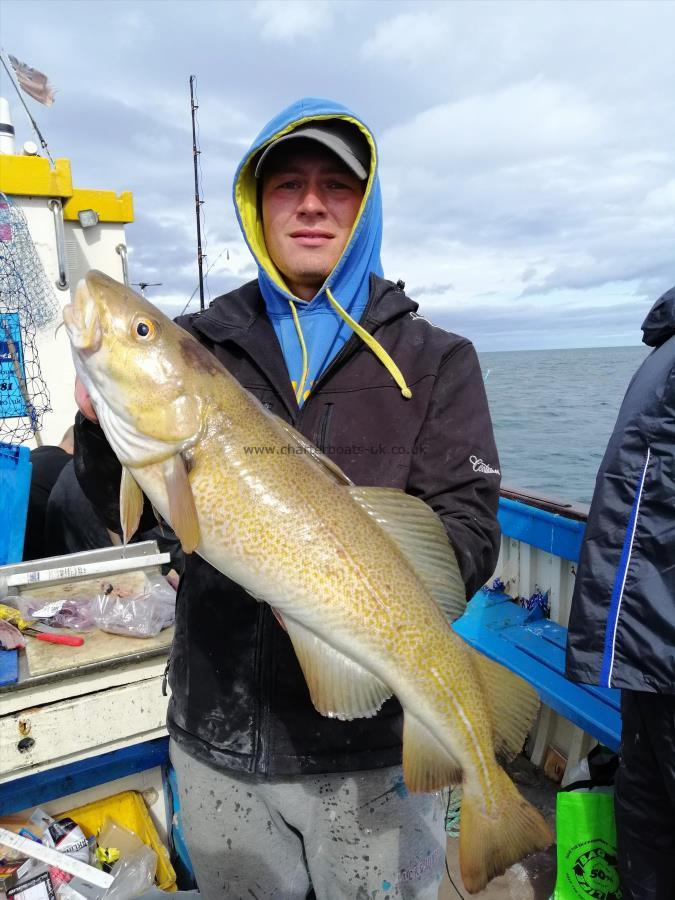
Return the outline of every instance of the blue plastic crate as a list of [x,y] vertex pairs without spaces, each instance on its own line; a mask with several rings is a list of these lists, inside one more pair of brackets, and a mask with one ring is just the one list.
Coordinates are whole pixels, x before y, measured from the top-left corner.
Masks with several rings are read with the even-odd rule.
[[22,559],[31,477],[32,465],[30,461],[30,451],[29,447],[0,443],[0,565],[18,562]]

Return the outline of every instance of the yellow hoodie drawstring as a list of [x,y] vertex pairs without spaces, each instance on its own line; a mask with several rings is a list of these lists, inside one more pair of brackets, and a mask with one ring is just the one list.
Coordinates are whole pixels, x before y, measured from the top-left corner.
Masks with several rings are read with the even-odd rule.
[[289,300],[289,304],[291,308],[294,322],[301,348],[302,354],[302,374],[300,382],[296,392],[296,399],[299,405],[303,398],[303,394],[308,372],[308,362],[307,351],[303,333],[300,324],[295,304],[293,301]]
[[333,295],[328,287],[325,292],[331,304],[338,314],[367,345],[385,367],[401,391],[403,397],[407,399],[412,398],[412,393],[407,385],[403,375],[393,359],[374,337],[370,334],[343,309]]
[[[400,389],[403,397],[407,399],[412,398],[412,393],[407,385],[403,375],[393,359],[374,337],[370,334],[342,308],[329,289],[325,290],[330,303],[339,316],[346,322],[355,333],[372,351],[388,371]],[[302,352],[302,376],[296,392],[296,399],[300,404],[303,394],[308,372],[307,350],[294,301],[289,301]]]

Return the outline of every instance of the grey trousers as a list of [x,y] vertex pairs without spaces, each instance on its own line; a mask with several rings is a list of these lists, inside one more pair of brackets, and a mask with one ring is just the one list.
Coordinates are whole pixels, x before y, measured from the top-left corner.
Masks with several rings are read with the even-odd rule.
[[318,900],[387,900],[395,898],[436,900],[445,865],[445,794],[409,794],[404,786],[400,766],[364,772],[303,776],[267,780],[221,772],[187,755],[173,740],[169,751],[177,776],[184,834],[202,897],[208,900],[243,898],[254,900],[304,900],[312,887]]

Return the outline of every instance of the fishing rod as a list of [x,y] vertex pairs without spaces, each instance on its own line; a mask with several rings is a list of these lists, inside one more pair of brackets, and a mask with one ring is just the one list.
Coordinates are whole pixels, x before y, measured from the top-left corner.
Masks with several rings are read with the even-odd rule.
[[205,309],[204,296],[203,267],[203,262],[204,256],[202,252],[201,225],[201,206],[203,202],[200,198],[199,187],[198,164],[198,157],[201,151],[197,148],[196,129],[196,122],[195,113],[198,108],[195,98],[194,86],[197,78],[191,74],[189,81],[190,87],[193,148],[194,181],[195,189],[195,203],[197,238],[197,255],[199,279],[200,305],[201,311]]
[[[212,269],[224,253],[226,253],[226,259],[229,260],[230,259],[229,248],[223,248],[218,255],[209,266],[206,271],[207,278]],[[181,312],[181,316],[184,314],[195,295],[199,287],[199,283],[193,291]]]

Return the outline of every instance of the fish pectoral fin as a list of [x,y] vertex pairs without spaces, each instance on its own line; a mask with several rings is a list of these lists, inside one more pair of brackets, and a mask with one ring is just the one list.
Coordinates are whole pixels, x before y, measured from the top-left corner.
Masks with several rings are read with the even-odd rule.
[[184,460],[180,455],[175,455],[163,464],[163,471],[169,506],[169,516],[170,524],[180,541],[185,554],[193,552],[199,543],[200,537],[199,523],[194,499]]
[[392,538],[432,595],[450,623],[460,617],[466,609],[466,591],[454,551],[440,517],[422,500],[395,488],[351,486],[347,488],[351,495]]
[[405,784],[410,792],[435,792],[447,786],[462,783],[462,769],[456,759],[444,748],[427,727],[405,708],[404,713],[403,746],[403,769]]
[[122,526],[123,542],[126,545],[137,530],[140,520],[144,503],[143,493],[128,468],[123,465],[120,486],[120,521]]
[[493,727],[495,753],[501,762],[509,762],[521,752],[526,738],[534,723],[540,704],[539,696],[531,685],[500,664],[467,645],[469,651],[478,670],[487,702]]
[[392,691],[374,675],[288,616],[284,616],[283,622],[290,637],[308,686],[313,705],[323,715],[342,720],[374,716],[385,701],[392,695]]

